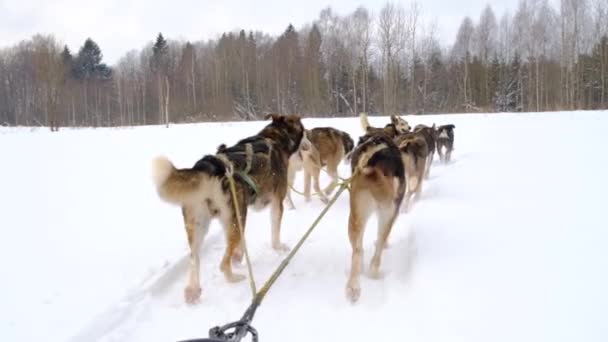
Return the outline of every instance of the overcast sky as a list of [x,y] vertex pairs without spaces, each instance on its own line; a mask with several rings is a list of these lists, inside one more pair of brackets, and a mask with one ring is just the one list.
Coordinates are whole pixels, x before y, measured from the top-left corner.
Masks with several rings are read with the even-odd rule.
[[[376,14],[387,1],[381,0],[348,1],[344,0],[305,0],[301,1],[271,0],[244,1],[226,0],[100,0],[94,1],[72,0],[0,0],[0,47],[4,47],[29,38],[36,33],[53,33],[57,39],[67,44],[73,52],[77,51],[87,37],[93,38],[102,48],[105,63],[113,64],[130,49],[139,49],[161,32],[167,37],[194,41],[216,37],[220,33],[240,28],[265,31],[274,34],[281,33],[290,22],[297,28],[316,19],[323,8],[330,6],[341,15],[349,14],[361,4]],[[445,43],[452,43],[462,18],[468,15],[476,22],[486,3],[492,5],[498,20],[505,9],[514,12],[518,0],[419,0],[425,20],[436,17],[441,41]],[[408,7],[410,1],[393,1]]]

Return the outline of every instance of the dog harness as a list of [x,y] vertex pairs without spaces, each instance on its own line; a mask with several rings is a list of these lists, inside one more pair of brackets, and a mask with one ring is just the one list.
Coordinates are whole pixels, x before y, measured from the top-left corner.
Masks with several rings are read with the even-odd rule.
[[[238,147],[232,147],[228,149],[223,145],[218,148],[217,158],[223,161],[227,168],[233,171],[237,178],[245,183],[250,189],[251,202],[255,201],[259,193],[259,190],[255,182],[250,175],[254,160],[254,155],[264,153],[261,151],[256,152],[253,145],[257,142],[248,142]],[[229,155],[242,155],[245,154],[245,164],[243,168],[235,168],[235,162],[228,159]],[[272,145],[268,139],[264,137],[263,142],[268,152],[262,156],[269,159],[271,157],[272,149]],[[245,146],[243,150],[241,146]]]

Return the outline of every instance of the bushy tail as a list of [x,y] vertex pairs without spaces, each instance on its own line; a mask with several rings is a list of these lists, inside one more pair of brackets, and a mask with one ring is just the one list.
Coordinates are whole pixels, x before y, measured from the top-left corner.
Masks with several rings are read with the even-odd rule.
[[370,122],[369,124],[367,113],[363,112],[359,114],[359,116],[362,129],[366,132],[370,126]]
[[154,159],[152,163],[152,173],[157,193],[161,199],[169,203],[181,205],[201,201],[203,188],[203,180],[209,176],[199,170],[189,169],[176,169],[172,162],[167,158],[163,156],[159,156]]

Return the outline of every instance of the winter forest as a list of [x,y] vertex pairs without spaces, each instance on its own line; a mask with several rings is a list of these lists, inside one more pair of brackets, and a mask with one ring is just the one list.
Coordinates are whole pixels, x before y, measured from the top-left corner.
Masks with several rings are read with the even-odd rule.
[[294,27],[286,20],[284,32],[278,36],[247,30],[223,33],[213,40],[192,42],[174,40],[159,33],[142,48],[129,51],[113,66],[103,62],[103,49],[91,36],[80,47],[71,49],[51,34],[39,34],[14,46],[0,49],[0,125],[48,126],[52,129],[69,126],[124,126],[206,121],[259,119],[267,112],[298,113],[308,116],[353,116],[361,112],[395,114],[544,111],[608,108],[608,0],[562,0],[555,7],[546,0],[521,0],[515,13],[496,13],[487,5],[476,18],[463,18],[451,46],[443,46],[438,37],[438,22],[425,12],[422,3],[403,5],[387,3],[376,14],[360,6],[351,13],[339,14],[327,7],[305,27]]

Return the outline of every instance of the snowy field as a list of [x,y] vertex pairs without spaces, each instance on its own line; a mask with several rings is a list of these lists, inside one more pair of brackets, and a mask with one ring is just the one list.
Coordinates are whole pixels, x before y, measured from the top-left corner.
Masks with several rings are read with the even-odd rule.
[[[608,171],[607,135],[608,111],[526,114],[425,116],[405,117],[412,124],[456,124],[453,163],[444,166],[435,161],[420,200],[409,213],[399,215],[382,262],[383,280],[362,277],[362,296],[356,305],[349,304],[344,293],[351,252],[347,236],[348,193],[344,193],[269,293],[254,321],[262,342],[297,341],[608,341],[608,221],[607,217]],[[0,341],[97,341],[168,342],[206,336],[210,327],[238,319],[252,299],[247,282],[227,284],[218,268],[225,243],[218,222],[214,222],[201,251],[203,299],[194,307],[183,301],[188,251],[180,210],[159,200],[153,188],[150,159],[164,153],[179,167],[191,166],[200,156],[214,151],[220,143],[231,144],[260,130],[267,122],[182,125],[128,129],[41,130],[0,128],[0,267],[2,278],[0,297]],[[257,284],[261,284],[285,256],[270,250],[269,210],[249,214],[247,237]],[[283,240],[292,247],[324,206],[317,199],[307,204],[298,194],[292,194],[298,210],[285,212],[282,232]],[[303,119],[307,127],[331,125],[349,132],[356,141],[361,132],[357,118],[340,119]],[[376,232],[375,220],[369,220],[365,243],[365,265],[369,263]],[[388,119],[370,116],[372,125],[382,126]],[[341,176],[348,176],[348,165],[341,164]],[[302,189],[302,177],[299,173],[295,187]]]

